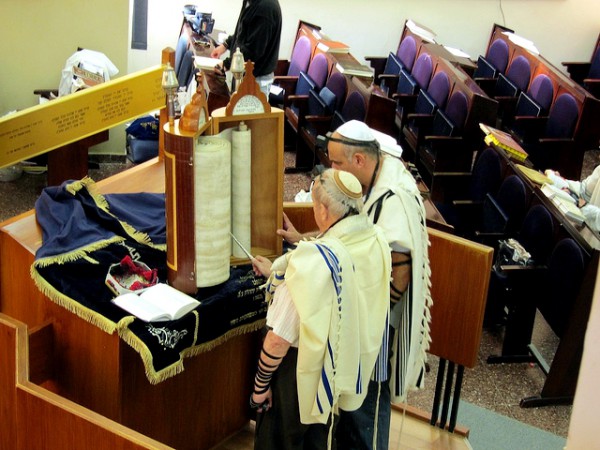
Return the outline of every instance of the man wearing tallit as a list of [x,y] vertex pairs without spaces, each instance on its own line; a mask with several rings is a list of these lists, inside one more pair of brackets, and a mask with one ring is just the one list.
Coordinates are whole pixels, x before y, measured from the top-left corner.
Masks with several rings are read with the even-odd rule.
[[[405,401],[408,390],[422,387],[427,350],[430,342],[429,330],[431,298],[430,293],[430,272],[428,252],[429,241],[426,226],[425,209],[415,180],[399,158],[401,149],[392,138],[369,128],[365,123],[353,120],[342,125],[333,134],[328,135],[326,145],[332,167],[353,173],[362,185],[365,210],[371,219],[384,230],[392,255],[392,282],[390,286],[391,310],[389,335],[385,336],[384,343],[369,384],[369,392],[359,411],[341,412],[337,431],[337,443],[339,449],[371,449],[384,450],[388,448],[391,411],[391,402]],[[278,233],[291,242],[296,241],[300,236],[286,216],[283,229]]]
[[559,173],[552,170],[546,170],[545,174],[552,180],[554,185],[561,189],[568,191],[577,198],[577,205],[581,210],[585,218],[585,223],[594,231],[600,231],[600,166],[597,166],[591,174],[582,181],[575,181],[562,178]]
[[269,277],[266,287],[269,306],[267,317],[268,331],[259,357],[251,403],[258,411],[256,424],[255,449],[331,449],[334,432],[334,416],[340,409],[351,410],[359,408],[366,395],[370,376],[381,347],[386,317],[389,312],[389,286],[391,271],[391,259],[388,245],[382,231],[371,223],[362,210],[362,189],[358,180],[350,173],[329,169],[316,178],[312,193],[314,216],[319,229],[317,238],[300,241],[296,248],[271,263],[264,257],[256,256],[253,260],[254,271]]

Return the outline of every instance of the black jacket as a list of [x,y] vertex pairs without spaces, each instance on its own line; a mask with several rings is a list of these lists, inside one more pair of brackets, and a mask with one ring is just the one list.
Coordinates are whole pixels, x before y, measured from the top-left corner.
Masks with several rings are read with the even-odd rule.
[[[281,10],[278,0],[244,0],[234,34],[228,37],[226,44],[232,56],[238,46],[243,54],[245,61],[250,60],[254,63],[254,76],[257,77],[268,74],[274,71],[278,61],[282,21]],[[224,61],[225,68],[229,69],[231,61],[231,56]]]

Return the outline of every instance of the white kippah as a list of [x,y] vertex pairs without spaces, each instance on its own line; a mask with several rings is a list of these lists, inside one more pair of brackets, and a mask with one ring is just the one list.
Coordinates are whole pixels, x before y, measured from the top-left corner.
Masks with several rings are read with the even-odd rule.
[[344,137],[362,142],[370,142],[376,140],[379,144],[381,150],[393,156],[401,157],[402,153],[402,149],[400,145],[398,145],[395,138],[371,128],[363,122],[356,120],[351,120],[338,127],[339,128],[335,131]]
[[376,140],[375,138],[370,127],[369,127],[363,122],[356,120],[351,120],[346,122],[339,127],[335,131],[344,137],[358,141],[363,141],[367,142]]

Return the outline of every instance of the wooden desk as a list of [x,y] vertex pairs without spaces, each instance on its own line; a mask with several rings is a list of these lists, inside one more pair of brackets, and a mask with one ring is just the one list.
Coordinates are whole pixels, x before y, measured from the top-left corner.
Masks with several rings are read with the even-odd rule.
[[[41,246],[41,233],[32,210],[0,224],[0,312],[25,323],[30,329],[51,323],[57,360],[53,380],[53,391],[58,394],[138,432],[178,449],[208,449],[245,425],[250,417],[248,405],[260,336],[257,332],[236,337],[210,351],[185,360],[185,371],[154,386],[148,382],[140,356],[115,333],[108,334],[51,301],[39,291],[28,274],[36,250]],[[133,192],[164,192],[164,165],[156,158],[98,183],[100,193]]]

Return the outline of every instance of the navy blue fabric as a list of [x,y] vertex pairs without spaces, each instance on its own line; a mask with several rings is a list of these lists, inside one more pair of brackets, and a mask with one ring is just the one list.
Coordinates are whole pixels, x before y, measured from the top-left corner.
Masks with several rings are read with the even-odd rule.
[[[129,314],[111,302],[114,295],[105,284],[105,278],[111,264],[119,263],[125,256],[143,262],[153,269],[157,269],[160,282],[167,283],[166,252],[150,244],[166,244],[165,197],[161,194],[144,193],[92,196],[85,185],[74,194],[68,192],[67,188],[71,181],[59,186],[45,188],[35,205],[36,216],[42,230],[43,241],[34,261],[34,268],[41,278],[40,283],[73,302],[75,314],[80,310],[88,310],[116,324]],[[195,346],[211,341],[240,326],[252,324],[266,315],[266,304],[263,293],[259,288],[265,279],[255,276],[250,264],[231,268],[230,279],[217,286],[199,289],[195,296],[202,303],[195,310],[198,316],[198,331]],[[149,323],[136,318],[128,327],[146,346],[152,354],[153,369],[157,372],[181,360],[181,352],[193,344],[196,327],[196,314],[188,313],[179,320]],[[177,331],[182,338],[172,348],[161,343],[156,336],[156,328],[167,328],[171,331]],[[132,230],[146,234],[151,242],[135,240]],[[122,238],[121,242],[108,242],[112,238]],[[101,207],[103,197],[109,208]],[[72,258],[64,258],[71,252]]]

